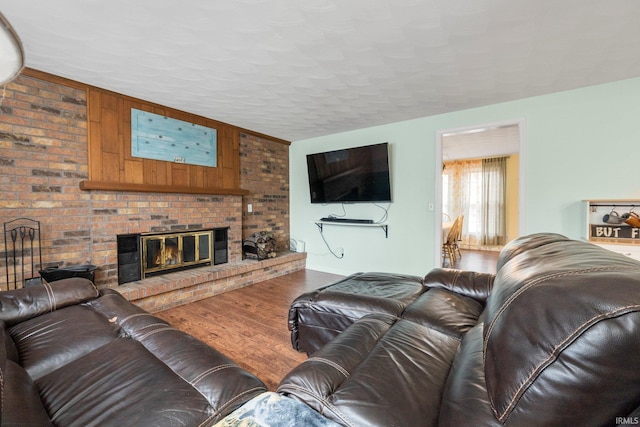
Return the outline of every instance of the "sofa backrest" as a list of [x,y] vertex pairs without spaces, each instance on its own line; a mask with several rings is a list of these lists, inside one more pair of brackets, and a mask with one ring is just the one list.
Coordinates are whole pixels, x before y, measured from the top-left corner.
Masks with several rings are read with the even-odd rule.
[[564,236],[545,234],[518,239],[507,247],[490,296],[487,301],[483,340],[484,369],[489,400],[495,416],[501,423],[518,426],[535,425],[599,425],[612,424],[616,417],[623,417],[632,412],[640,402],[640,360],[637,352],[640,347],[640,263],[626,257],[585,242],[568,240]]
[[52,284],[45,283],[41,286],[32,286],[0,293],[0,319],[10,326],[34,317],[74,304],[79,304],[99,297],[99,291],[90,280],[83,278],[69,278],[56,281]]
[[521,254],[530,250],[546,245],[546,244],[569,240],[568,238],[562,235],[554,233],[538,233],[520,237],[509,242],[504,246],[499,255],[497,263],[497,271],[499,271],[507,262]]

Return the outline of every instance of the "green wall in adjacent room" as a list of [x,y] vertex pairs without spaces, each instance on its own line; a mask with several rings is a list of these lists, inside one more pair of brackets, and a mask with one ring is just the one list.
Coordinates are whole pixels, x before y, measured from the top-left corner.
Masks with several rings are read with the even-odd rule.
[[[428,209],[429,204],[436,201],[436,135],[439,131],[522,119],[525,125],[525,144],[523,153],[524,209],[522,229],[525,234],[546,231],[562,233],[572,238],[583,238],[584,218],[582,199],[640,198],[640,77],[611,83],[363,129],[294,142],[290,148],[291,237],[305,242],[308,254],[307,268],[344,274],[360,271],[384,271],[422,275],[434,267],[436,256],[434,240],[436,223],[435,212]],[[390,143],[393,200],[388,212],[389,237],[385,238],[383,231],[377,229],[350,227],[324,227],[324,236],[332,248],[344,250],[345,257],[339,260],[330,254],[313,221],[330,214],[342,214],[342,205],[312,205],[309,200],[305,154],[386,141]],[[346,205],[347,217],[379,219],[384,210],[370,204],[358,205]]]

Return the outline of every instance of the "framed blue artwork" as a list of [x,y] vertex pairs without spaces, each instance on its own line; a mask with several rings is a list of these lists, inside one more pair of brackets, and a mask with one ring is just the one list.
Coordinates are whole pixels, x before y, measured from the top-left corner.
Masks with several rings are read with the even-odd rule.
[[131,109],[131,138],[132,156],[141,158],[212,167],[217,167],[217,131],[214,129],[148,112],[135,109]]

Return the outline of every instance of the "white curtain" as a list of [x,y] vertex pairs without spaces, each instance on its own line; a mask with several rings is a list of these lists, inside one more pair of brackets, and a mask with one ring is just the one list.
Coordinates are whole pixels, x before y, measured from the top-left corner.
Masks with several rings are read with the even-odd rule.
[[506,238],[505,209],[505,205],[506,157],[482,159],[482,209],[481,244],[491,246],[504,245]]
[[466,160],[446,162],[443,172],[443,211],[452,222],[457,216],[464,215],[462,235],[462,246],[469,248],[480,248],[486,246],[503,245],[506,239],[505,212],[505,192],[506,158],[492,159]]

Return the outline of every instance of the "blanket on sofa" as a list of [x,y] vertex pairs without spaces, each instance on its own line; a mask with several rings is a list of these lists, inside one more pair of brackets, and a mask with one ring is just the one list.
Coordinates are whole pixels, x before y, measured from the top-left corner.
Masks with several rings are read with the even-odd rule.
[[302,426],[311,427],[340,427],[336,423],[324,417],[309,407],[301,402],[274,392],[265,392],[255,397],[249,401],[215,425],[214,427],[294,427]]

